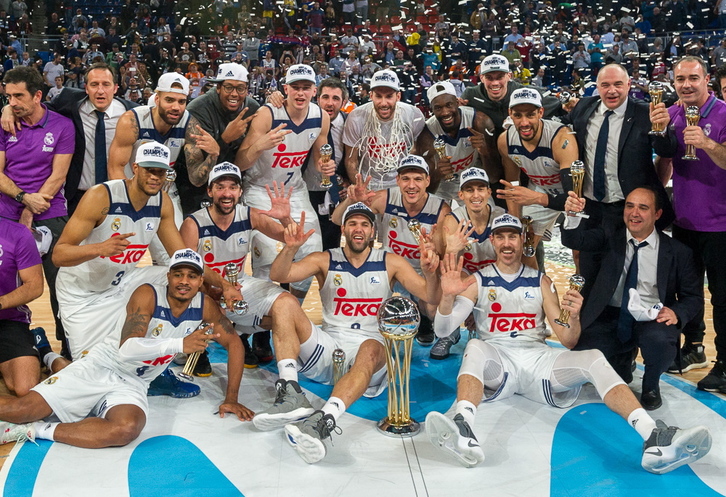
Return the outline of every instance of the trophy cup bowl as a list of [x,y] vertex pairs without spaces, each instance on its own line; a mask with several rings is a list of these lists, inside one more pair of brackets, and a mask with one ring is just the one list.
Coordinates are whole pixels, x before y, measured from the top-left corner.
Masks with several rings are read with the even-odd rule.
[[[231,308],[223,297],[221,297],[219,302],[220,308],[233,312],[238,315],[243,315],[247,313],[249,308],[248,303],[244,300],[237,300],[232,303]],[[238,282],[239,269],[236,263],[230,262],[224,266],[224,273],[228,281],[234,286],[236,286]]]
[[[441,138],[436,138],[434,141],[433,146],[439,158],[446,158],[446,142]],[[446,175],[443,179],[443,181],[450,182],[454,181],[458,179],[456,173],[451,173]]]
[[[688,126],[697,126],[699,122],[700,118],[700,111],[699,107],[695,106],[688,106],[685,111],[685,115],[686,121]],[[696,155],[696,149],[694,145],[686,145],[686,152],[682,159],[692,161],[698,160],[698,157]]]
[[[582,192],[585,174],[585,166],[583,161],[577,160],[572,162],[570,169],[570,175],[572,179],[573,191],[576,194],[578,198],[582,198]],[[589,216],[583,212],[568,211],[567,214],[572,216],[576,216],[584,218],[589,218]]]
[[[331,159],[333,151],[332,146],[327,143],[320,147],[320,158],[323,163],[327,162]],[[322,188],[329,189],[332,185],[330,177],[323,175],[321,181],[320,185]]]
[[388,376],[388,416],[378,423],[378,430],[388,436],[413,437],[420,429],[420,424],[410,417],[410,400],[409,393],[410,373],[413,339],[417,332],[420,321],[419,309],[413,301],[405,297],[395,296],[384,301],[379,309],[377,316],[379,331],[384,338],[384,343],[386,350],[386,364]]
[[416,241],[420,246],[421,240],[422,235],[421,230],[421,222],[416,219],[409,219],[407,223],[409,230],[413,235]]
[[[648,92],[650,96],[652,105],[655,106],[663,101],[664,85],[658,81],[654,81],[649,84],[648,88]],[[651,130],[649,133],[651,135],[663,136],[665,132],[662,126],[658,123],[653,123]]]
[[[576,291],[580,292],[583,287],[585,283],[585,278],[578,274],[574,274],[569,279],[569,288]],[[561,309],[560,314],[558,318],[554,320],[555,323],[566,328],[570,328],[569,321],[570,315],[570,311],[565,309]]]

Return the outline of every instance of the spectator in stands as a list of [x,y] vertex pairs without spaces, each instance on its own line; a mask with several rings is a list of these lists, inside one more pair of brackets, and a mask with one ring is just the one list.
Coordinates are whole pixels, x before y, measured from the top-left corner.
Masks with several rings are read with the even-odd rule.
[[56,52],[52,61],[51,61],[44,65],[43,74],[46,84],[50,87],[55,86],[55,78],[59,76],[63,76],[65,72],[65,69],[62,64],[62,58],[60,53]]

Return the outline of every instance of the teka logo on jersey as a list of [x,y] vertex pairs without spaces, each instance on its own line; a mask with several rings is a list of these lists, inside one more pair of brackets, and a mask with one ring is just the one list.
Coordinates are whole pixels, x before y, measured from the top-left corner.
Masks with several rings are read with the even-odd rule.
[[[101,256],[102,259],[107,258],[111,261],[118,264],[128,264],[137,263],[140,261],[147,249],[148,245],[138,244],[131,244],[126,247],[122,253],[109,257]],[[111,236],[119,236],[119,233],[115,233]]]
[[419,260],[421,255],[420,253],[419,246],[415,244],[410,244],[397,240],[398,233],[394,231],[390,231],[388,234],[388,245],[392,252],[405,258],[411,260]]
[[493,333],[502,332],[522,331],[536,328],[536,314],[522,313],[501,313],[502,305],[497,302],[493,302],[490,307],[490,312],[487,317],[491,320],[489,331]]
[[529,174],[525,169],[525,172],[528,176],[531,181],[536,185],[545,187],[559,185],[561,182],[560,176],[559,174],[544,176],[540,176]]
[[308,155],[308,151],[298,152],[293,152],[285,153],[286,148],[285,144],[280,144],[278,147],[278,152],[273,153],[274,160],[271,166],[273,168],[279,167],[280,168],[299,168],[303,166]]
[[337,296],[333,298],[335,305],[334,315],[340,315],[350,317],[359,317],[364,316],[375,317],[382,303],[383,298],[346,298],[347,292],[346,288],[339,288],[336,292]]
[[451,165],[455,172],[458,172],[467,169],[467,171],[469,167],[473,162],[474,154],[472,153],[467,156],[463,158],[456,161],[451,161]]
[[152,366],[161,366],[170,363],[173,358],[174,358],[175,354],[171,354],[171,355],[162,356],[152,360],[148,360],[142,361],[144,364],[148,364]]

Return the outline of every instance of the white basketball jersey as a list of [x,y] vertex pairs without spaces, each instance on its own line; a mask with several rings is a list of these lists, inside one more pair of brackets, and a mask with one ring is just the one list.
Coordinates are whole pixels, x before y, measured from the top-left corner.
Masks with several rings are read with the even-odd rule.
[[206,265],[226,278],[224,267],[230,263],[236,264],[239,270],[239,280],[243,278],[246,257],[249,251],[250,237],[252,230],[250,218],[250,208],[239,203],[235,208],[234,220],[226,230],[219,229],[209,214],[209,208],[203,208],[190,215],[197,225],[199,239],[197,248],[197,252],[201,255]]
[[161,192],[149,198],[145,206],[138,211],[135,210],[128,197],[125,180],[113,180],[103,183],[109,194],[110,206],[105,218],[100,225],[94,228],[85,240],[81,242],[80,246],[104,242],[111,237],[132,232],[136,234],[126,239],[131,242],[121,254],[109,257],[97,257],[73,267],[61,267],[58,274],[59,284],[63,285],[68,292],[82,295],[102,292],[120,284],[124,276],[135,269],[157,231],[161,218],[161,208],[162,196]]
[[306,191],[305,183],[302,177],[301,170],[312,147],[322,130],[322,110],[316,104],[310,103],[308,111],[308,116],[300,125],[296,125],[290,118],[285,107],[276,108],[270,104],[267,105],[272,114],[271,130],[283,123],[287,124],[285,130],[291,131],[277,147],[263,152],[253,166],[247,170],[244,176],[244,188],[255,187],[264,189],[265,185],[272,185],[273,181],[294,187],[296,191]]
[[419,245],[414,236],[409,229],[408,224],[409,219],[415,219],[420,222],[421,228],[425,228],[427,232],[431,233],[434,224],[438,223],[438,218],[445,201],[436,195],[429,194],[423,209],[413,217],[409,216],[403,204],[400,189],[396,187],[388,189],[385,212],[380,217],[380,226],[379,233],[383,235],[381,239],[385,250],[402,256],[420,273],[420,255]]
[[380,249],[372,249],[366,262],[358,269],[349,263],[341,248],[329,249],[330,260],[326,279],[320,291],[323,317],[323,330],[330,333],[340,332],[359,333],[381,341],[381,336],[378,331],[377,313],[383,301],[392,296],[385,260],[386,252]]
[[[158,339],[177,338],[182,338],[192,333],[202,323],[203,313],[204,294],[200,292],[194,297],[185,311],[178,317],[173,316],[166,295],[167,287],[163,285],[150,285],[155,291],[155,307],[149,324],[146,338]],[[87,356],[115,370],[140,379],[148,385],[152,381],[164,371],[176,354],[172,354],[143,361],[124,362],[119,359],[119,333],[113,333],[102,342],[91,349]]]
[[138,134],[138,138],[133,147],[131,158],[125,170],[127,178],[133,176],[131,165],[134,161],[138,147],[145,142],[152,140],[163,144],[169,148],[170,152],[170,166],[174,167],[176,161],[184,146],[186,129],[190,116],[189,111],[185,111],[179,123],[172,127],[167,134],[163,135],[158,132],[154,125],[152,115],[152,107],[146,106],[142,106],[131,109],[135,116],[139,130]]
[[545,328],[541,283],[542,273],[522,264],[518,277],[509,283],[499,273],[495,264],[491,264],[475,273],[479,284],[478,300],[474,310],[474,315],[480,340],[517,338],[522,336],[541,341],[548,336]]
[[442,139],[446,145],[446,155],[451,157],[450,161],[455,175],[456,181],[441,181],[436,192],[438,196],[449,200],[456,199],[459,189],[458,175],[470,167],[481,167],[481,161],[478,150],[471,145],[469,138],[472,134],[468,128],[473,126],[476,110],[471,107],[459,106],[459,112],[462,120],[455,139],[445,132],[435,116],[430,117],[425,123],[435,139]]
[[552,195],[558,195],[564,193],[560,178],[560,165],[553,159],[552,142],[557,133],[564,125],[554,121],[542,119],[542,134],[536,148],[530,152],[522,145],[521,139],[515,127],[511,125],[507,131],[507,148],[509,156],[515,164],[527,174],[530,182],[530,188]]
[[[473,240],[465,247],[463,255],[464,259],[463,266],[464,270],[472,274],[492,263],[496,261],[496,254],[490,240],[491,226],[494,219],[506,212],[500,207],[496,206],[491,209],[491,213],[489,217],[489,224],[483,233],[472,232],[470,236]],[[458,223],[464,219],[471,220],[465,206],[460,206],[452,211],[451,214]]]

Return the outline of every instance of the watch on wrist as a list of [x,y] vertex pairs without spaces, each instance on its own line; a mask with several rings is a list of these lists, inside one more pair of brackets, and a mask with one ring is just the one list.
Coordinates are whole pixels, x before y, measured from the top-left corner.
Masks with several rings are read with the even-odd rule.
[[15,199],[15,201],[19,203],[23,203],[23,199],[26,194],[26,192],[24,191],[22,191],[16,195],[14,199]]

